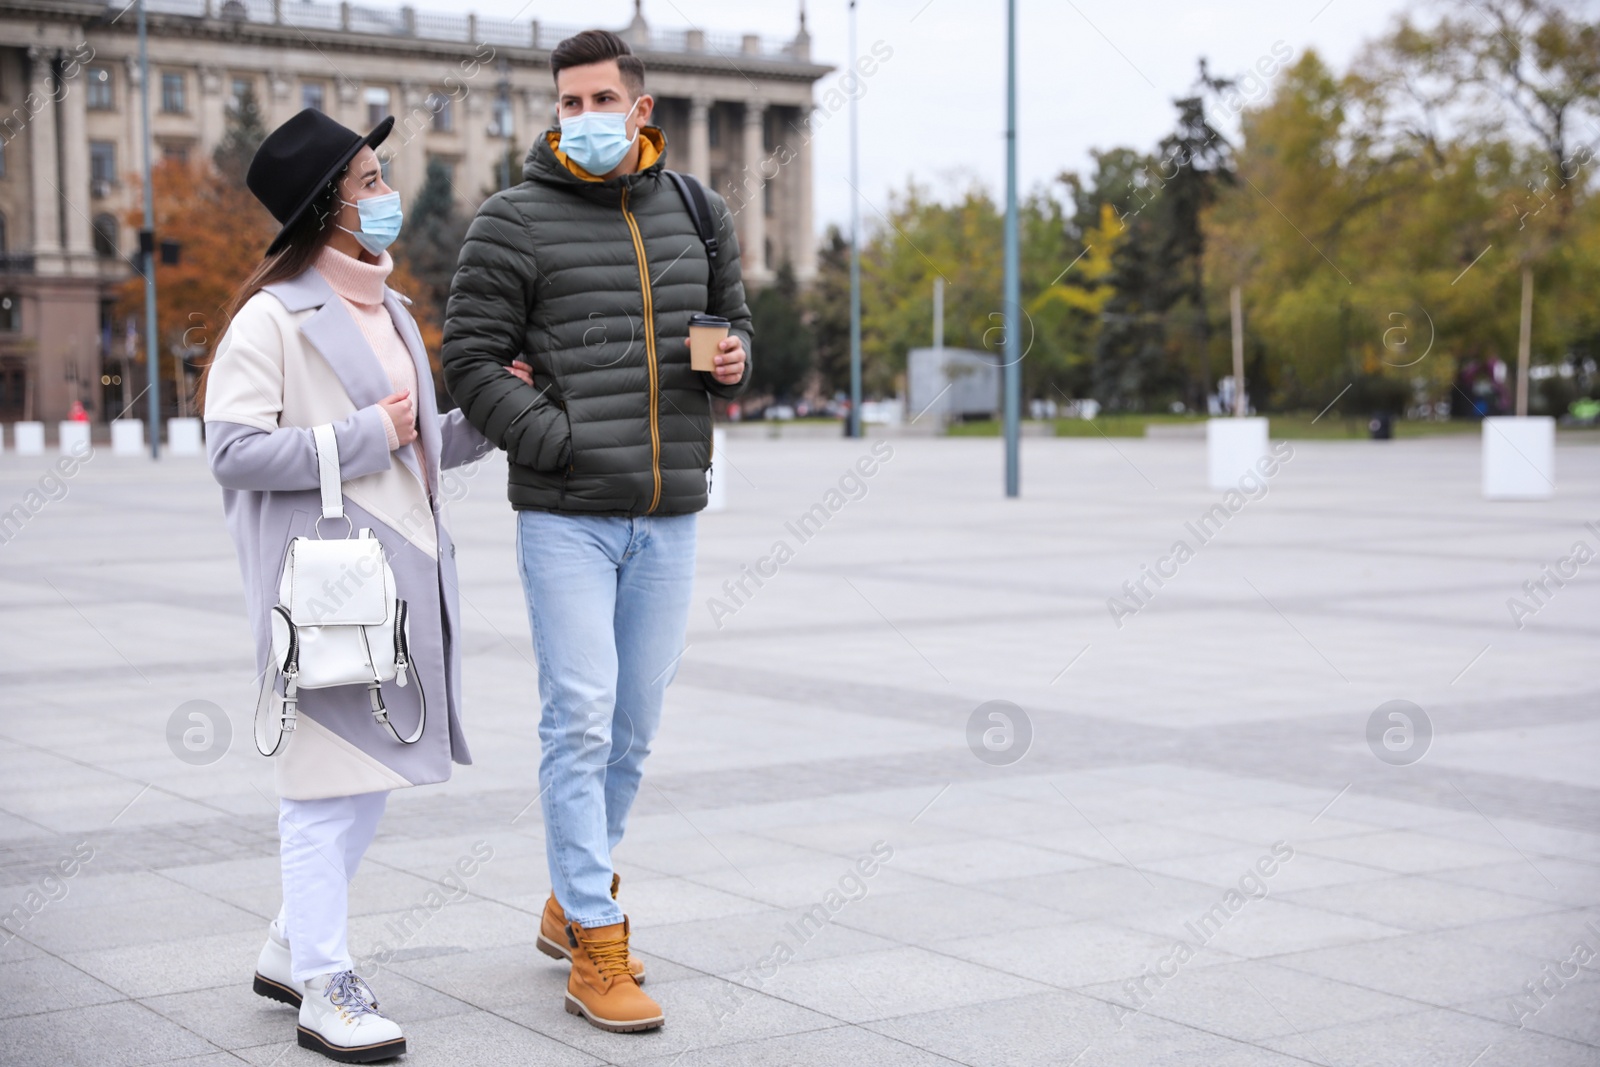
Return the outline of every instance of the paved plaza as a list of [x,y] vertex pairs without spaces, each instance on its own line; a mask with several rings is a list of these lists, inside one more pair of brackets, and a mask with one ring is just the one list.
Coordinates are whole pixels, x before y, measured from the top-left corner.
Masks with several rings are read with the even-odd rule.
[[[728,509],[704,516],[688,643],[618,866],[635,940],[668,1023],[651,1034],[604,1034],[561,1010],[566,969],[533,948],[548,884],[536,778],[536,678],[499,459],[447,484],[462,580],[467,733],[477,761],[445,785],[397,792],[352,892],[352,948],[387,1012],[406,1028],[410,1065],[1104,1065],[1522,1067],[1600,1064],[1600,558],[1600,439],[1564,436],[1557,450],[1559,494],[1546,503],[1486,503],[1479,494],[1479,439],[1298,442],[1273,476],[1232,496],[1205,488],[1201,440],[1025,439],[1022,499],[1004,500],[1000,442],[964,438],[773,439],[734,436],[724,450]],[[294,1045],[294,1012],[250,993],[251,968],[279,899],[273,775],[249,740],[253,666],[238,567],[203,460],[115,458],[105,449],[58,481],[50,457],[0,456],[0,512],[21,505],[0,558],[0,1064],[325,1064]]]

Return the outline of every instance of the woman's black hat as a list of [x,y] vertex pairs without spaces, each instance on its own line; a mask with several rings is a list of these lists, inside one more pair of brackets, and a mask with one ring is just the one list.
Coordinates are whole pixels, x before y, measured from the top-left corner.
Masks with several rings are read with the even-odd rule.
[[281,229],[265,252],[269,256],[280,250],[294,224],[310,209],[317,197],[363,147],[376,147],[386,139],[395,121],[392,116],[386,117],[365,137],[350,130],[317,109],[306,108],[285,122],[265,138],[252,159],[246,178],[247,187],[281,224]]

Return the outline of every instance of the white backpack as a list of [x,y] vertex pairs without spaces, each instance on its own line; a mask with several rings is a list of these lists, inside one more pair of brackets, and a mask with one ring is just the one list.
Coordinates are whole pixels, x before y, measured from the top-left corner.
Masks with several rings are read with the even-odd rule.
[[[419,720],[411,737],[402,737],[390,721],[381,695],[381,684],[390,680],[405,688],[410,665],[407,603],[396,596],[396,582],[380,542],[368,527],[355,532],[344,512],[337,441],[331,424],[312,428],[318,461],[322,511],[317,523],[317,537],[291,538],[279,584],[278,604],[271,609],[271,661],[264,678],[255,718],[256,745],[264,756],[276,755],[296,725],[298,690],[366,684],[374,718],[398,742],[409,745],[419,741],[426,723],[425,695],[419,682]],[[262,726],[280,676],[285,681],[277,741],[268,749]],[[347,532],[344,538],[322,540],[319,526],[323,519],[346,520]]]

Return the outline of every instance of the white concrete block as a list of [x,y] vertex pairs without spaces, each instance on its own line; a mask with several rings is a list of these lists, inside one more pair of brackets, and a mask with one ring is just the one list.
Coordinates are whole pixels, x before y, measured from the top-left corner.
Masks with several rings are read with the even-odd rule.
[[1255,462],[1269,454],[1268,433],[1268,420],[1263,417],[1220,417],[1211,419],[1206,423],[1208,484],[1211,489],[1221,490],[1235,488],[1242,477],[1254,468]]
[[726,509],[726,466],[721,461],[726,445],[726,433],[722,428],[713,429],[712,458],[710,475],[711,481],[706,511],[720,511]]
[[1485,417],[1482,432],[1482,490],[1485,498],[1493,500],[1542,499],[1553,496],[1555,489],[1554,453],[1555,420],[1547,416],[1511,417]]
[[76,421],[64,420],[58,423],[58,447],[61,455],[83,455],[91,449],[90,437],[91,425],[86,421]]
[[169,418],[167,425],[167,443],[169,453],[174,456],[197,456],[203,454],[201,422],[198,418],[186,417]]
[[20,455],[42,455],[45,447],[45,428],[43,422],[33,421],[22,421],[14,424],[13,428],[15,451]]
[[112,454],[116,456],[134,456],[142,454],[145,448],[144,427],[143,421],[138,419],[119,419],[111,421],[112,446]]

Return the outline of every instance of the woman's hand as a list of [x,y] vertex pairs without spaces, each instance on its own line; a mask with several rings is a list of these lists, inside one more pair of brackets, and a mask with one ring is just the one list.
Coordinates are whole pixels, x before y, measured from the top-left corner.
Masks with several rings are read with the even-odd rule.
[[409,390],[403,390],[379,401],[380,408],[385,412],[394,428],[399,446],[405,446],[417,440],[417,435],[414,401],[411,397]]
[[515,360],[506,368],[509,373],[517,377],[527,385],[532,386],[533,382],[532,369],[530,365],[520,360]]

